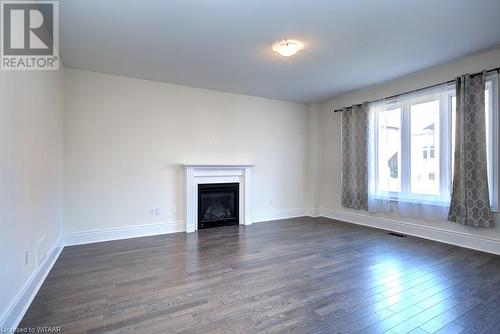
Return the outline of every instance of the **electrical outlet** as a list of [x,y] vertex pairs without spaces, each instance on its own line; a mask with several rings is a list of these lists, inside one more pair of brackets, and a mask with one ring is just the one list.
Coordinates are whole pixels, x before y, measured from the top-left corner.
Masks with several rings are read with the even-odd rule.
[[26,266],[29,262],[29,253],[27,249],[25,249],[25,264]]
[[160,208],[152,208],[149,210],[149,214],[152,216],[159,216],[160,214]]

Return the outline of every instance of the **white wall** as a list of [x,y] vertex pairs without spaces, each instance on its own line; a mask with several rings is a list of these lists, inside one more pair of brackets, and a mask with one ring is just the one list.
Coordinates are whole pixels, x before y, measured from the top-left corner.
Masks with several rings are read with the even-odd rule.
[[[260,98],[83,71],[65,69],[64,181],[64,233],[73,233],[184,220],[184,173],[181,163],[255,163],[253,178],[254,212],[267,212],[277,210],[304,208],[306,201],[306,183],[307,109],[305,105]],[[149,209],[159,207],[161,216],[150,216]]]
[[321,151],[322,149],[320,144],[322,139],[321,134],[322,127],[320,121],[320,119],[322,108],[321,104],[308,104],[307,121],[307,183],[306,188],[307,200],[306,205],[310,215],[315,215],[318,213],[312,210],[319,208],[320,202],[321,174],[322,166],[320,158]]
[[[332,112],[336,108],[388,96],[448,80],[458,75],[500,66],[500,49],[470,57],[367,89],[342,95],[322,104],[303,105],[273,100],[68,69],[58,72],[0,72],[0,240],[1,273],[0,278],[0,321],[35,271],[42,256],[57,244],[62,231],[63,180],[63,140],[64,149],[64,233],[75,233],[168,222],[184,222],[184,174],[181,163],[252,163],[256,165],[254,173],[254,212],[265,213],[291,209],[322,208],[350,213],[340,205],[340,115]],[[419,225],[500,240],[500,222],[495,229],[476,229],[448,222],[405,221]],[[149,216],[149,208],[160,208],[161,216]],[[25,264],[25,250],[28,250],[28,264]],[[36,242],[44,238],[39,250]]]
[[[56,244],[61,235],[62,209],[62,74],[58,72],[15,72],[1,71],[0,76],[0,257],[1,264],[0,285],[0,328],[9,309],[36,270],[45,253],[49,252]],[[37,250],[37,242],[44,236],[44,240]],[[25,250],[28,250],[28,263],[25,265]]]
[[[340,113],[334,113],[333,110],[354,104],[386,97],[405,92],[452,79],[462,74],[479,72],[483,70],[495,68],[500,66],[500,49],[471,56],[457,61],[385,83],[366,89],[345,94],[336,97],[322,104],[318,119],[321,135],[320,143],[321,151],[319,155],[321,170],[321,185],[319,189],[320,207],[335,210],[360,213],[359,211],[346,209],[341,206],[341,160]],[[477,235],[500,240],[500,222],[497,214],[497,226],[492,229],[485,229],[469,227],[449,222],[433,222],[404,219],[405,221],[426,226],[430,226],[445,230],[473,235]],[[377,217],[388,217],[381,214]]]

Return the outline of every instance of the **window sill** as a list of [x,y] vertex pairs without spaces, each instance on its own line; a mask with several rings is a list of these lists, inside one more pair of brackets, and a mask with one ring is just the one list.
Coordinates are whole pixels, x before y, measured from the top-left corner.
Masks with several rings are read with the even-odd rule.
[[[379,201],[386,201],[397,204],[400,203],[405,204],[422,205],[438,207],[449,207],[450,203],[450,200],[428,199],[409,197],[402,197],[394,196],[383,194],[374,194],[376,195],[371,195],[371,199]],[[495,214],[500,213],[499,209],[497,207],[491,208],[491,212]]]
[[417,205],[423,205],[439,207],[449,207],[450,201],[448,200],[438,199],[426,198],[404,197],[394,196],[382,194],[371,195],[374,200],[385,201],[396,203],[410,204]]

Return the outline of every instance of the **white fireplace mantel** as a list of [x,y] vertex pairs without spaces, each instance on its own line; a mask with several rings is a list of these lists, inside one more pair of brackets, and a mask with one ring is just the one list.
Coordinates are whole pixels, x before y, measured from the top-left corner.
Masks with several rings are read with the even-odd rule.
[[252,225],[251,210],[251,173],[253,165],[247,164],[225,165],[203,164],[184,164],[186,179],[186,232],[188,233],[197,231],[198,221],[198,184],[217,183],[239,183],[239,221],[240,225]]

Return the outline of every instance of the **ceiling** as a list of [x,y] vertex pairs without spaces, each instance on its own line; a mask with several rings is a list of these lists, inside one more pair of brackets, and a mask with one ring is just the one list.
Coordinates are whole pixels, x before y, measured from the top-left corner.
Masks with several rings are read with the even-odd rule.
[[[305,103],[322,101],[341,93],[362,88],[447,62],[500,44],[500,0],[376,0],[132,0],[60,0],[61,56],[66,67],[107,73],[237,93]],[[284,38],[298,39],[305,43],[305,49],[294,57],[284,58],[271,51],[271,43]]]

